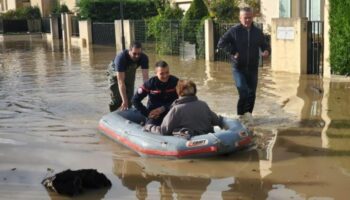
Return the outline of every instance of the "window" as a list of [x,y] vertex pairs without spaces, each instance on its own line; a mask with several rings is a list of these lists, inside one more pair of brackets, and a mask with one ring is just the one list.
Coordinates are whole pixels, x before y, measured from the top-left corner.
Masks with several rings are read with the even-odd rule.
[[306,5],[306,16],[307,16],[309,21],[318,21],[322,20],[321,17],[321,0],[307,0]]
[[291,0],[279,0],[279,17],[282,18],[290,18],[291,16]]

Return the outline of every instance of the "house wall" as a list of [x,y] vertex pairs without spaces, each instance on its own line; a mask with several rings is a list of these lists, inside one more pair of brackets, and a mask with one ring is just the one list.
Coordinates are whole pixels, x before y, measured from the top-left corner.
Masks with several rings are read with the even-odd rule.
[[324,7],[324,61],[323,59],[324,65],[324,77],[331,77],[331,67],[329,59],[330,57],[330,44],[329,32],[330,28],[329,21],[329,0],[325,0]]
[[42,17],[48,17],[51,13],[52,10],[56,4],[57,1],[55,0],[31,0],[31,6],[38,6],[40,10]]
[[271,33],[271,23],[272,18],[278,18],[279,16],[279,7],[278,0],[261,0],[261,15],[262,13],[261,22],[263,23],[264,31],[268,33]]
[[271,43],[272,49],[271,66],[272,70],[277,71],[281,71],[300,74],[306,74],[307,70],[307,18],[277,18],[272,20],[272,26]]
[[4,12],[4,10],[6,10],[5,6],[5,2],[7,1],[1,0],[0,1],[0,12]]
[[13,10],[17,8],[17,1],[15,0],[4,0],[7,1],[7,10]]

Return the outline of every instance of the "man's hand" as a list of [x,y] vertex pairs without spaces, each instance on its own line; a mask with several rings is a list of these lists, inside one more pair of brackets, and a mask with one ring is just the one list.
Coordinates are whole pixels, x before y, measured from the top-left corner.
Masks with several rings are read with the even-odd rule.
[[118,107],[120,108],[118,109],[123,111],[128,109],[128,102],[127,101],[123,101],[120,107]]
[[264,52],[263,51],[261,55],[263,55],[261,56],[265,58],[269,56],[269,53],[266,49]]
[[150,112],[148,116],[148,118],[152,118],[155,119],[159,117],[165,110],[166,109],[162,106],[163,107],[159,107],[155,109],[154,109],[151,111]]
[[239,53],[237,51],[235,54],[231,54],[231,58],[234,59],[238,59],[239,55]]

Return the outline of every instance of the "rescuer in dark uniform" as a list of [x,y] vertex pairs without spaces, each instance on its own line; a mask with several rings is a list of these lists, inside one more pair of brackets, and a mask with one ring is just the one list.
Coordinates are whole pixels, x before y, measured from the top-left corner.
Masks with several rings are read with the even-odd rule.
[[[163,119],[166,114],[170,109],[171,104],[178,98],[176,91],[176,86],[178,81],[177,77],[170,75],[169,68],[168,64],[164,61],[158,61],[155,66],[156,76],[152,77],[147,81],[140,87],[138,89],[136,93],[132,99],[132,103],[136,109],[142,113],[147,119],[146,124],[160,125]],[[148,100],[147,107],[143,105],[141,101],[146,97],[148,95]]]

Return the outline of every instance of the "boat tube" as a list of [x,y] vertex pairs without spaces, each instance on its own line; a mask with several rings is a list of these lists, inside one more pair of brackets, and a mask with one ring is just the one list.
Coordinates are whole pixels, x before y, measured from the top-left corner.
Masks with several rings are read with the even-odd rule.
[[143,157],[160,157],[177,159],[178,158],[195,158],[208,157],[232,153],[243,148],[251,146],[253,136],[251,131],[249,130],[237,120],[224,117],[224,126],[226,129],[215,128],[215,132],[202,135],[193,136],[188,140],[182,137],[174,136],[165,136],[143,131],[143,125],[145,118],[139,112],[133,109],[130,109],[125,111],[116,111],[106,114],[99,122],[99,128],[104,135],[134,151]]

